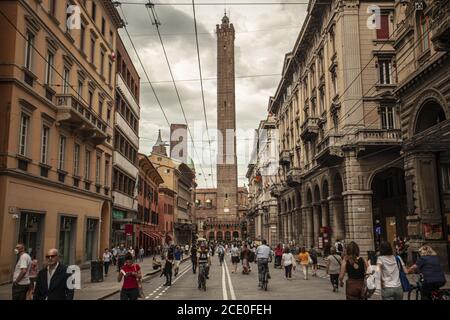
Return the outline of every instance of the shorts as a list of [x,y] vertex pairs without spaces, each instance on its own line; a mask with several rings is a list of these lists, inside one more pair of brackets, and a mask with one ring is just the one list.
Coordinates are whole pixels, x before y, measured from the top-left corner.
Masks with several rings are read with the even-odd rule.
[[237,256],[232,256],[231,259],[232,263],[239,263],[239,257]]
[[175,267],[178,268],[179,268],[179,266],[181,262],[181,260],[175,260]]

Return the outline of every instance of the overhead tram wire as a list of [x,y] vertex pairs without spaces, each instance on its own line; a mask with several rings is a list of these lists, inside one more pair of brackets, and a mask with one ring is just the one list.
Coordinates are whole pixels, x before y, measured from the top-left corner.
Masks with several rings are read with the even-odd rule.
[[211,141],[209,133],[208,123],[207,118],[205,100],[203,82],[200,53],[198,37],[197,22],[196,18],[195,5],[195,0],[192,0],[193,15],[195,32],[196,38],[196,45],[199,71],[200,81],[202,100],[204,117],[205,121],[207,135],[208,139],[210,158],[210,165],[211,179],[212,185],[214,188],[214,182],[212,176],[212,152]]
[[[195,4],[198,6],[260,6],[267,5],[265,6],[284,5],[309,5],[308,1],[301,1],[289,2],[285,1],[281,2],[275,2],[270,2],[203,2]],[[161,2],[153,4],[156,6],[191,6],[193,3],[185,2]],[[142,5],[143,3],[136,2],[120,1],[121,4],[132,5]],[[329,4],[327,3],[317,3],[320,4]]]
[[[170,123],[160,101],[156,92],[148,75],[140,57],[129,33],[126,25],[124,25],[124,28],[135,53],[147,79],[147,80],[151,87],[152,91],[159,106],[161,110],[169,128],[170,128]],[[200,167],[203,173],[203,169],[200,163]],[[206,184],[208,183],[207,182],[205,178],[204,179]],[[122,9],[122,13],[124,16],[124,13]],[[116,4],[114,5],[119,5],[120,7],[120,4]],[[125,15],[123,19],[126,19]]]
[[[192,134],[188,123],[184,108],[181,101],[181,98],[179,94],[178,88],[175,81],[172,70],[165,47],[159,28],[160,23],[155,9],[153,4],[149,0],[147,4],[145,5],[150,21],[156,28],[165,58],[174,87],[178,100],[181,109],[187,128],[187,130],[191,140],[193,149],[196,156],[199,161],[200,168],[205,178],[205,175],[201,163],[201,159],[195,147]],[[149,7],[151,10],[152,16],[150,14]],[[205,183],[207,184],[206,178]],[[152,19],[153,15],[153,21]]]

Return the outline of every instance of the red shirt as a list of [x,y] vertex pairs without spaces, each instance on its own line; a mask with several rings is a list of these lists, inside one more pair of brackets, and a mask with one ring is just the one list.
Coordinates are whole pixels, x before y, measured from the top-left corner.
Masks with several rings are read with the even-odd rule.
[[[124,275],[124,279],[122,288],[127,289],[131,289],[138,288],[138,284],[137,279],[136,277],[131,275],[127,276]],[[126,273],[131,272],[136,272],[140,271],[140,267],[138,264],[134,264],[130,266],[126,265],[124,265],[121,270]]]

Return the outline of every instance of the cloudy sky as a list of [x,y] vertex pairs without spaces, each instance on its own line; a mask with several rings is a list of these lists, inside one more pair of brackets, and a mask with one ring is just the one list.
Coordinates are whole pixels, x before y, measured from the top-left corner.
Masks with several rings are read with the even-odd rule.
[[[155,10],[161,24],[160,31],[193,138],[196,152],[190,147],[189,152],[195,163],[199,187],[211,187],[215,180],[215,131],[217,119],[216,110],[217,101],[216,96],[216,24],[220,24],[226,8],[236,31],[235,50],[236,102],[238,157],[238,177],[240,186],[247,182],[245,176],[253,136],[252,132],[267,115],[267,106],[269,97],[274,94],[279,81],[285,54],[292,49],[301,27],[307,8],[306,4],[236,5],[236,3],[251,2],[244,0],[225,1],[200,0],[195,2],[196,15],[207,117],[212,145],[210,150],[205,127],[194,29],[193,10],[192,5],[180,5],[180,3],[192,3],[188,0],[161,0],[154,3],[174,5],[156,5]],[[150,20],[149,13],[143,4],[146,0],[130,0],[124,2],[119,10],[127,22],[127,29],[142,61],[170,123],[185,123],[181,109],[155,27]],[[125,30],[120,30],[121,36],[141,77],[141,91],[140,152],[148,154],[156,140],[159,128],[162,132],[163,140],[169,140],[169,129],[166,121],[134,52]],[[258,3],[269,2],[302,2],[297,0],[251,0]],[[210,4],[200,6],[201,2]]]

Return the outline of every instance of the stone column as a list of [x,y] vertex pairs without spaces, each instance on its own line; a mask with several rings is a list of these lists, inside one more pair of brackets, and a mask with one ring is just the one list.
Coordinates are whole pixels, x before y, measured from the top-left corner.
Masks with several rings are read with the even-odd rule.
[[345,216],[347,220],[348,230],[346,230],[346,238],[354,240],[359,245],[361,254],[363,256],[367,256],[367,250],[374,250],[373,222],[372,215],[372,191],[350,190],[342,193],[344,200],[347,204],[346,209]]
[[313,232],[314,232],[313,236],[314,238],[313,243],[316,248],[318,247],[318,241],[320,230],[321,218],[320,220],[321,210],[320,204],[315,203],[313,206]]
[[321,202],[321,214],[322,212],[321,221],[322,221],[321,225],[329,227],[330,226],[329,217],[329,212],[328,201],[324,200],[322,201]]
[[333,244],[337,239],[341,240],[344,239],[345,235],[344,214],[344,207],[342,197],[338,196],[332,196],[328,198],[329,209],[331,213],[332,218],[331,219],[333,223],[332,228],[332,239]]
[[312,210],[312,206],[302,207],[303,215],[303,220],[305,223],[303,224],[304,228],[303,227],[304,233],[304,240],[303,244],[304,246],[309,248],[314,242],[313,241],[313,221]]
[[291,210],[288,215],[288,244],[292,239],[292,234],[293,236],[292,227],[292,216],[293,212]]

